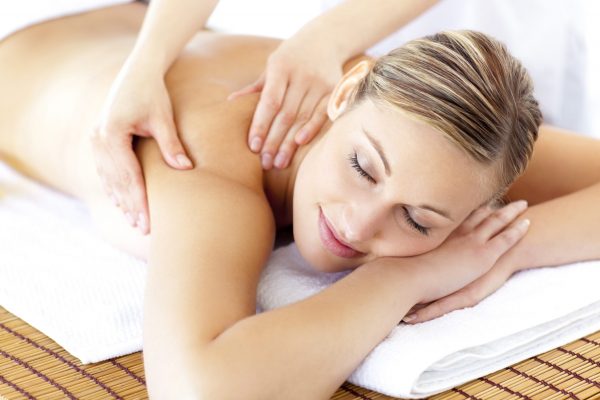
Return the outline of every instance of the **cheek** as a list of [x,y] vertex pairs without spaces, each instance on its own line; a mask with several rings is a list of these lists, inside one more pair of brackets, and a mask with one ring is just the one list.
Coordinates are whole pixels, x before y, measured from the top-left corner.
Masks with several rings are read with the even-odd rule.
[[398,236],[388,241],[382,246],[381,250],[376,253],[380,256],[391,257],[405,257],[416,256],[433,250],[441,245],[449,234],[438,235],[429,237],[412,235],[401,231]]
[[294,190],[293,207],[293,228],[294,240],[301,256],[316,270],[324,272],[334,272],[346,269],[350,266],[328,253],[321,243],[318,228],[319,204],[332,204],[339,200],[341,189],[344,184],[337,168],[339,168],[329,155],[333,154],[313,150],[304,159],[297,172]]

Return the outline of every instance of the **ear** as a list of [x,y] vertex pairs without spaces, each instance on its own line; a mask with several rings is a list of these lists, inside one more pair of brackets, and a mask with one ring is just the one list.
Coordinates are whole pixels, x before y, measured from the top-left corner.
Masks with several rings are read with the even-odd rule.
[[358,63],[347,72],[336,86],[333,91],[329,100],[327,109],[327,113],[331,121],[333,121],[339,117],[346,109],[352,94],[362,79],[370,72],[373,62],[369,60],[363,60]]

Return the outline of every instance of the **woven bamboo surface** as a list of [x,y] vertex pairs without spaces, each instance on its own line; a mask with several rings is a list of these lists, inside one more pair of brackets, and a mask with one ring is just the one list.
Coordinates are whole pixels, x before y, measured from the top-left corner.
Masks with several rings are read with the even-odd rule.
[[[52,340],[0,306],[0,400],[27,399],[147,399],[142,356],[140,352],[84,366]],[[547,400],[570,399],[600,399],[600,331],[588,336],[442,393],[431,397],[432,400],[491,399],[495,400],[514,399],[542,399]],[[331,398],[337,400],[381,400],[393,398],[346,383]]]

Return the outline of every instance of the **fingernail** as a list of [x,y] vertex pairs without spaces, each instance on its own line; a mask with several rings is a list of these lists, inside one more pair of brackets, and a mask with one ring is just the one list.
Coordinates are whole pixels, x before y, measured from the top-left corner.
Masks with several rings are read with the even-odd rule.
[[519,207],[526,208],[528,204],[529,203],[525,200],[519,200],[518,202],[517,200],[517,205],[518,203]]
[[130,212],[126,212],[125,214],[127,219],[130,224],[130,225],[134,226],[135,225],[135,221],[131,213]]
[[251,139],[250,147],[253,152],[257,152],[259,151],[261,147],[262,141],[260,137],[253,137],[252,141]]
[[283,168],[285,166],[286,158],[286,154],[282,152],[279,152],[276,157],[274,162],[275,166],[279,168]]
[[306,130],[301,130],[296,137],[296,143],[299,144],[303,144],[305,140],[306,140],[308,136],[308,132],[304,131]]
[[525,228],[529,227],[530,223],[530,220],[528,219],[524,219],[519,222],[519,226]]
[[143,233],[144,232],[145,232],[147,228],[147,222],[144,214],[143,213],[139,213],[138,215],[138,219],[139,223],[138,225]]
[[183,154],[178,154],[175,158],[180,167],[188,168],[192,167],[192,164],[188,157],[187,157]]
[[410,314],[406,316],[402,319],[405,322],[409,322],[415,319],[416,318],[416,314],[412,313],[414,314]]
[[272,157],[270,153],[263,153],[261,157],[262,167],[265,169],[267,169],[271,167],[272,161]]

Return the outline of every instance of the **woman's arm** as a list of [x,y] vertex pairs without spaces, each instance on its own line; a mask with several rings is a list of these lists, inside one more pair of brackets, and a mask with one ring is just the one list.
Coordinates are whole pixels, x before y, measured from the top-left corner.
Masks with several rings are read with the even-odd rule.
[[[192,171],[172,171],[160,161],[159,149],[153,141],[142,139],[137,148],[147,180],[152,223],[151,252],[149,259],[144,314],[144,358],[149,391],[152,398],[238,398],[241,392],[246,399],[291,398],[321,398],[326,393],[333,393],[370,350],[386,336],[416,300],[415,285],[399,268],[361,268],[323,293],[291,306],[254,316],[256,288],[260,273],[272,249],[274,233],[274,221],[260,181],[260,159],[246,148],[244,140],[232,141],[226,132],[236,131],[245,134],[249,120],[240,125],[236,116],[250,114],[254,102],[246,98],[228,105],[192,110],[194,102],[186,102],[188,109],[176,113],[182,138],[197,167]],[[208,130],[222,135],[197,135]],[[298,380],[310,384],[298,386]]]
[[534,149],[532,160],[522,177],[518,179],[508,193],[510,199],[524,198],[531,203],[526,215],[531,221],[531,227],[525,238],[517,245],[503,256],[499,262],[509,264],[515,270],[560,264],[591,259],[600,259],[600,140],[589,138],[549,126],[541,126],[539,138]]
[[524,216],[531,220],[531,226],[526,236],[516,245],[504,254],[489,272],[456,292],[427,304],[416,304],[404,320],[412,324],[423,322],[439,317],[454,310],[474,306],[502,286],[513,273],[519,270],[600,258],[600,140],[589,138],[549,126],[542,126],[534,149],[533,156],[524,174],[516,181],[507,194],[508,199],[527,199],[530,205]]
[[[384,339],[411,306],[423,298],[425,292],[437,293],[443,290],[455,290],[482,273],[484,263],[451,262],[447,253],[441,256],[442,262],[429,259],[388,259],[363,265],[317,295],[282,308],[254,315],[256,288],[260,273],[272,249],[274,232],[273,215],[262,188],[260,159],[246,147],[243,139],[256,96],[227,104],[208,107],[194,107],[193,92],[188,96],[175,91],[173,97],[178,125],[184,142],[197,167],[192,171],[176,172],[161,163],[159,149],[153,141],[143,140],[137,148],[147,178],[153,229],[144,308],[144,358],[150,396],[157,398],[234,398],[259,399],[328,398],[376,345]],[[468,255],[467,259],[489,259],[487,268],[525,232],[523,225],[491,239],[487,237],[503,228],[484,222],[481,229],[486,234],[459,237],[448,254]],[[523,209],[507,207],[509,222]],[[456,251],[457,246],[470,252]],[[298,386],[298,381],[310,383]]]

